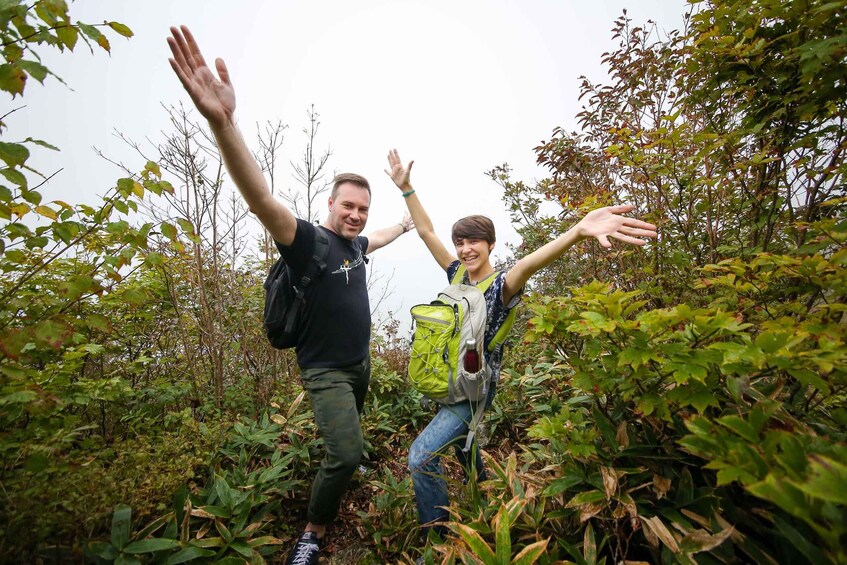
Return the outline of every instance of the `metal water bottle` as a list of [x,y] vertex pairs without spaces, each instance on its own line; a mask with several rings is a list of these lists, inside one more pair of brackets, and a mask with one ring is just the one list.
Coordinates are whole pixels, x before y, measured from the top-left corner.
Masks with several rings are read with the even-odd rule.
[[463,367],[466,373],[477,373],[480,369],[480,359],[476,341],[474,338],[466,340],[465,345],[465,349],[466,349],[463,363]]

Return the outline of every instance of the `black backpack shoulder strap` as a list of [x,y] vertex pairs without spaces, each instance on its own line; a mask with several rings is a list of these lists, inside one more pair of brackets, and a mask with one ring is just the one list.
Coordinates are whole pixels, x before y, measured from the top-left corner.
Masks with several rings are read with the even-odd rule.
[[289,315],[286,321],[284,331],[287,335],[293,332],[298,312],[305,296],[305,292],[310,283],[316,278],[321,275],[326,268],[326,260],[329,250],[329,239],[327,235],[321,227],[317,226],[315,229],[315,239],[313,247],[311,260],[307,264],[299,281],[293,285],[294,296],[294,302],[289,311]]
[[355,248],[359,254],[362,258],[365,264],[369,263],[369,258],[366,254],[366,250],[362,249],[361,244],[359,240],[359,236],[358,236],[352,240]]

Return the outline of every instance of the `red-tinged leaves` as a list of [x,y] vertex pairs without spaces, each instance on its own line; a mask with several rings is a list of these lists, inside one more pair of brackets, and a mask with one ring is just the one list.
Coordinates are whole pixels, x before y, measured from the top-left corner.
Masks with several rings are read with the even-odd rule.
[[17,95],[22,95],[23,93],[27,76],[17,65],[11,64],[2,64],[0,67],[0,89],[11,94],[13,98]]
[[85,317],[84,322],[88,328],[99,331],[103,333],[111,333],[113,329],[112,321],[106,316],[99,314],[92,314]]
[[83,275],[75,275],[58,284],[58,294],[70,301],[75,301],[81,297],[94,291],[100,289],[100,286],[92,277]]
[[73,325],[64,318],[57,316],[37,323],[34,327],[34,335],[36,343],[46,345],[55,349],[59,348],[66,343],[72,337],[74,330]]
[[24,329],[19,329],[15,328],[0,333],[0,352],[7,357],[17,360],[20,356],[25,346],[33,340],[31,333],[28,328]]

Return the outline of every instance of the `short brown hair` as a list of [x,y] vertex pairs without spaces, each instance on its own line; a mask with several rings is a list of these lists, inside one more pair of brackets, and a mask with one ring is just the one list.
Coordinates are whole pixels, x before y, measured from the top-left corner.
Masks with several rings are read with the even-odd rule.
[[333,180],[333,188],[330,196],[334,199],[337,197],[338,189],[342,183],[351,183],[367,190],[370,198],[371,194],[371,190],[368,182],[366,178],[360,175],[353,173],[342,173],[337,175]]
[[485,216],[479,215],[472,215],[459,220],[452,226],[452,238],[454,245],[460,239],[479,239],[491,244],[496,242],[495,228],[492,220]]

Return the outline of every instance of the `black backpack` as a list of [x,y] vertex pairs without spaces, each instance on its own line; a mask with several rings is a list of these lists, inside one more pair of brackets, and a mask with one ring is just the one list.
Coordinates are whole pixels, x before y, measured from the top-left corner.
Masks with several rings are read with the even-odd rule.
[[299,335],[300,318],[305,296],[306,289],[313,280],[322,275],[326,267],[326,259],[329,248],[329,240],[323,229],[319,227],[315,229],[315,239],[312,257],[299,281],[295,284],[292,279],[293,275],[281,256],[272,267],[263,286],[266,292],[263,322],[266,335],[271,345],[278,349],[286,349],[296,346]]

